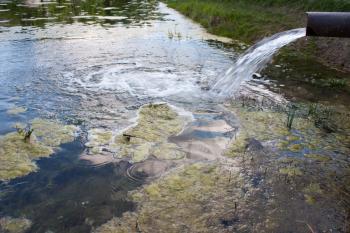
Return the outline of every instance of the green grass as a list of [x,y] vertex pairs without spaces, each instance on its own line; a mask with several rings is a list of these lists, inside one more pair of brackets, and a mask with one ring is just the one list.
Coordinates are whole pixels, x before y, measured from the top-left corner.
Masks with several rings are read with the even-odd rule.
[[254,0],[164,0],[168,5],[203,25],[208,31],[214,34],[240,40],[246,43],[253,43],[262,38],[276,33],[282,31],[299,27],[304,27],[306,19],[305,15],[305,11],[350,11],[350,1],[346,0]]
[[346,0],[243,0],[243,1],[252,3],[253,4],[261,4],[267,6],[288,6],[304,11],[350,11],[350,1]]

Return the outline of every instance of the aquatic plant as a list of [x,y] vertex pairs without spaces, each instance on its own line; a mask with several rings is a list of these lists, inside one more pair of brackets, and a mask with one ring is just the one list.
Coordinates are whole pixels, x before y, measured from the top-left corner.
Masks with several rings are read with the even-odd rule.
[[14,107],[8,110],[7,111],[6,113],[10,115],[15,115],[26,112],[27,110],[26,108],[22,107]]
[[55,147],[59,146],[61,144],[73,141],[75,138],[76,134],[79,128],[73,125],[64,125],[58,121],[36,118],[31,121],[31,127],[35,130],[34,133],[36,137],[38,137],[39,141],[48,146]]
[[300,169],[300,168],[289,166],[290,167],[280,168],[279,171],[280,173],[288,176],[299,176],[303,174],[301,170]]
[[[253,106],[247,107],[241,107],[240,103],[236,103],[231,110],[236,114],[240,121],[241,125],[240,129],[237,135],[235,136],[232,144],[226,152],[225,155],[231,157],[239,156],[245,153],[247,142],[245,141],[249,138],[254,138],[262,142],[264,142],[274,146],[281,151],[298,153],[303,156],[303,150],[308,151],[307,156],[312,156],[308,154],[319,154],[311,152],[321,148],[328,153],[332,153],[332,151],[340,151],[346,154],[348,150],[343,145],[349,141],[347,134],[341,133],[338,129],[337,134],[328,134],[324,135],[324,130],[318,126],[315,126],[315,118],[309,116],[309,107],[298,107],[298,116],[293,117],[293,130],[289,130],[286,126],[284,118],[285,116],[282,110],[277,111],[269,110],[260,111],[259,108],[255,111]],[[330,115],[333,120],[330,120],[330,123],[336,121],[338,125],[342,123],[343,131],[348,133],[349,125],[348,117],[340,115],[334,115],[334,113],[328,113],[324,115]],[[322,107],[317,107],[317,112],[323,112]],[[314,160],[319,160],[315,157],[314,155]]]
[[23,128],[17,125],[15,125],[15,127],[18,133],[24,137],[24,141],[29,142],[30,142],[31,136],[34,130],[35,129],[32,129],[30,125],[27,126]]
[[319,109],[319,111],[313,116],[314,120],[315,126],[324,130],[329,133],[331,133],[337,131],[338,126],[337,125],[335,122],[334,116],[335,112],[330,108],[322,108],[324,109]]
[[348,112],[343,110],[342,108],[338,108],[333,106],[328,106],[317,103],[305,104],[300,103],[298,106],[298,114],[302,117],[307,118],[314,122],[315,126],[329,133],[340,131],[347,132],[350,128],[350,120],[349,122],[350,117]]
[[301,144],[293,144],[289,146],[288,149],[289,150],[292,152],[295,152],[296,153],[301,151],[303,147],[302,146]]
[[104,146],[108,147],[111,142],[112,144],[113,137],[113,133],[107,129],[105,129],[93,128],[88,131],[88,142],[84,145],[87,146],[89,148],[92,153],[101,153]]
[[50,155],[54,152],[54,149],[62,143],[68,142],[74,140],[74,136],[77,128],[73,126],[65,126],[56,122],[37,118],[31,121],[31,127],[24,127],[16,126],[18,132],[12,132],[0,137],[0,180],[7,180],[26,175],[36,170],[37,167],[34,161],[35,160],[42,157],[46,157]]
[[35,164],[32,160],[40,157],[44,157],[48,156],[53,153],[52,148],[44,145],[37,141],[33,139],[31,143],[27,143],[24,139],[23,136],[15,132],[14,133],[10,133],[4,136],[0,137],[0,180],[6,180],[14,178],[25,175],[37,169]]
[[289,130],[292,128],[293,123],[295,116],[297,108],[295,105],[291,105],[293,106],[288,107],[287,114],[287,120],[286,125]]
[[[253,225],[256,232],[284,232],[293,228],[290,224],[285,224],[295,220],[295,215],[305,217],[305,222],[309,220],[308,216],[317,215],[318,219],[329,218],[322,215],[318,216],[318,203],[324,205],[328,197],[322,196],[325,192],[317,192],[317,185],[310,185],[310,177],[314,180],[312,184],[318,184],[318,179],[323,182],[321,177],[316,176],[315,168],[320,169],[317,163],[310,163],[309,159],[316,156],[303,155],[304,149],[309,152],[312,144],[325,150],[339,149],[341,143],[331,140],[331,135],[324,135],[314,124],[312,120],[298,116],[294,118],[292,131],[286,128],[284,111],[277,112],[256,110],[252,107],[243,107],[238,104],[230,108],[240,121],[241,128],[230,148],[224,153],[231,159],[223,159],[222,164],[197,163],[174,169],[159,179],[129,194],[130,199],[138,203],[137,211],[133,213],[125,213],[122,217],[114,218],[96,229],[98,233],[109,232],[224,232],[250,232]],[[248,151],[250,138],[254,138],[265,146],[266,151],[261,155],[256,151]],[[305,201],[317,207],[300,212],[300,205],[305,206]],[[131,137],[126,143],[136,143],[143,142],[136,137]],[[279,142],[285,142],[285,146],[276,150],[274,146]],[[290,156],[290,148],[301,156]],[[330,229],[326,223],[318,229]],[[326,202],[327,206],[333,206],[332,202]],[[285,157],[280,157],[282,152],[286,152]]]
[[312,103],[308,105],[308,116],[313,116],[317,114],[318,110],[318,104],[316,103]]
[[311,183],[311,184],[303,189],[305,200],[305,202],[309,204],[310,205],[312,205],[316,203],[316,197],[321,194],[323,193],[322,189],[321,189],[319,184],[317,183]]
[[[120,152],[116,155],[119,157],[131,156],[133,162],[138,162],[144,160],[150,155],[152,154],[161,159],[175,159],[185,157],[180,155],[179,148],[174,144],[167,143],[167,139],[172,135],[174,135],[180,132],[184,126],[184,121],[169,105],[161,103],[162,104],[151,104],[143,106],[140,110],[139,113],[137,125],[127,130],[121,135],[116,138],[116,143],[120,148]],[[161,148],[165,149],[160,151]]]
[[307,158],[321,162],[326,162],[331,160],[332,159],[328,156],[317,154],[305,154],[304,156]]
[[5,233],[24,233],[30,228],[32,224],[30,220],[24,218],[20,218],[2,217],[4,218],[0,218],[0,232]]
[[336,91],[341,91],[345,89],[348,85],[347,80],[345,79],[334,78],[326,79],[320,78],[316,80],[314,79],[311,80],[311,84],[316,87],[323,88],[328,88],[329,90]]
[[155,182],[148,185],[141,189],[130,193],[130,197],[139,203],[139,207],[136,213],[126,213],[120,218],[114,218],[105,224],[96,229],[95,233],[124,232],[221,232],[227,227],[220,222],[224,219],[232,217],[232,212],[239,209],[236,200],[240,197],[240,187],[244,183],[237,173],[230,174],[230,172],[215,165],[196,163],[198,164],[189,165],[174,172]]
[[175,135],[181,131],[185,124],[185,120],[171,107],[165,103],[151,103],[140,108],[136,125],[127,129],[114,137],[112,131],[101,129],[93,129],[89,131],[89,140],[86,146],[90,147],[90,152],[93,154],[102,154],[105,152],[113,153],[115,158],[123,159],[128,157],[130,161],[135,163],[145,161],[151,154],[159,159],[172,160],[181,159],[185,157],[185,153],[181,151],[177,145],[167,141],[170,136]]
[[168,37],[169,39],[173,39],[175,38],[179,40],[183,37],[182,36],[181,32],[177,31],[176,28],[176,26],[174,30],[175,31],[169,30],[168,31]]

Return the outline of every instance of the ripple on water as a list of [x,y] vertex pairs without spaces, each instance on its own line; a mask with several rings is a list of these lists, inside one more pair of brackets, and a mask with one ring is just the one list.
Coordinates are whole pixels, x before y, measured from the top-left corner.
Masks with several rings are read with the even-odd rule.
[[165,173],[169,168],[171,164],[171,162],[167,161],[163,161],[155,159],[151,159],[138,163],[136,163],[129,167],[126,172],[126,176],[132,180],[139,181],[143,181],[147,179],[152,179],[159,177],[160,175]]

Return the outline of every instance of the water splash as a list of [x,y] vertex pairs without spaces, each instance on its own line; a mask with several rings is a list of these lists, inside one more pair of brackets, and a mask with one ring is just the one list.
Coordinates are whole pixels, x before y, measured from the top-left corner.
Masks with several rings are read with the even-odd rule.
[[300,38],[305,36],[306,33],[305,28],[300,28],[279,33],[272,36],[264,39],[253,46],[246,52],[241,56],[238,59],[234,65],[229,69],[227,71],[224,76],[217,80],[212,86],[212,91],[222,97],[230,96],[238,90],[242,83],[247,81],[251,78],[254,73],[259,71],[264,68],[274,54],[282,47]]

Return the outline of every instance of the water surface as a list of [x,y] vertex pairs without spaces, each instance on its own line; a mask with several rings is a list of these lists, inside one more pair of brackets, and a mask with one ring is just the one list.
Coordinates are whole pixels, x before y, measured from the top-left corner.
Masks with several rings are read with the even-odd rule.
[[[82,131],[76,141],[62,146],[53,156],[37,161],[40,170],[25,177],[3,182],[1,187],[0,216],[25,217],[34,222],[29,232],[88,232],[93,228],[102,224],[113,217],[134,209],[136,205],[126,199],[127,192],[139,186],[145,181],[142,176],[136,180],[127,172],[131,166],[128,162],[112,163],[97,167],[78,158],[87,151],[84,146],[89,128],[105,128],[118,131],[134,123],[137,109],[144,104],[157,101],[165,101],[175,105],[189,109],[203,109],[212,108],[211,101],[205,93],[208,83],[229,66],[235,54],[229,49],[222,49],[221,42],[212,42],[218,38],[208,34],[200,27],[157,1],[0,1],[0,104],[1,135],[14,131],[13,124],[17,122],[28,122],[35,117],[58,119],[64,123],[78,125]],[[18,106],[26,108],[26,112],[16,115],[8,115],[7,110]],[[223,137],[220,133],[211,137]]]

